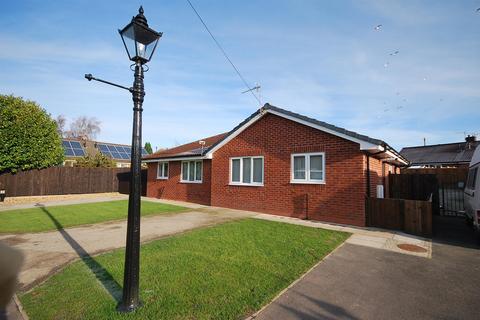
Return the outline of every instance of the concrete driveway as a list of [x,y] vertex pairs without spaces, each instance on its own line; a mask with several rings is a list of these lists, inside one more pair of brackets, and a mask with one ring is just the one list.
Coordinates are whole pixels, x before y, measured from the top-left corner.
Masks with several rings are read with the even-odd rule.
[[[303,278],[257,315],[255,319],[427,319],[478,319],[480,303],[479,297],[480,289],[480,248],[472,236],[470,231],[464,227],[464,221],[448,220],[451,229],[439,224],[433,243],[431,259],[401,254],[391,251],[346,243],[327,258]],[[457,238],[452,235],[453,229],[459,231]],[[463,242],[451,242],[452,239],[463,239]]]
[[[11,235],[5,234],[0,236],[0,240],[15,248],[21,250],[25,256],[25,262],[19,275],[20,289],[27,290],[45,279],[72,261],[81,257],[86,257],[125,246],[126,228],[126,221],[117,221],[64,229],[47,232]],[[213,225],[231,220],[252,216],[251,213],[227,209],[205,207],[198,205],[191,205],[191,211],[187,212],[144,217],[141,221],[141,241],[145,242],[194,229]],[[44,207],[45,212],[48,216],[48,207]]]

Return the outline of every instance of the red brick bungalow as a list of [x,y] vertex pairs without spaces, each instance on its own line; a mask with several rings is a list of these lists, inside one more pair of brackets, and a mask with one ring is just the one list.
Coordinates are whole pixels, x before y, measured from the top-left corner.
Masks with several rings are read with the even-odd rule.
[[231,131],[173,148],[160,151],[143,158],[148,165],[147,196],[152,197],[193,202],[208,205],[255,211],[273,214],[361,226],[365,226],[365,196],[376,196],[383,185],[386,189],[387,176],[391,173],[396,173],[399,167],[407,165],[408,161],[385,142],[362,135],[270,105],[266,104]]

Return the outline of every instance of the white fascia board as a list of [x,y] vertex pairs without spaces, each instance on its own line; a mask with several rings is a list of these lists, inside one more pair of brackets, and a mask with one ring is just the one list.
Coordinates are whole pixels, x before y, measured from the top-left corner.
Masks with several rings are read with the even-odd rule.
[[206,159],[212,159],[213,155],[214,152],[222,147],[233,139],[237,136],[247,128],[261,118],[265,113],[266,112],[259,112],[259,114],[254,117],[249,121],[235,131],[213,148],[210,150],[208,152],[205,156]]
[[394,160],[397,162],[398,162],[403,165],[408,165],[408,164],[405,160],[401,158],[397,155],[395,154],[390,150],[389,150],[385,153],[389,156],[396,159]]
[[159,162],[176,161],[198,160],[202,160],[206,158],[205,157],[199,156],[193,156],[191,157],[182,157],[168,158],[164,158],[152,159],[142,160],[142,162],[147,163]]
[[408,163],[397,154],[395,153],[390,150],[386,150],[383,146],[379,146],[379,148],[371,149],[367,151],[372,152],[371,156],[375,157],[375,153],[378,152],[384,151],[384,153],[381,153],[376,156],[386,155],[390,158],[383,158],[385,159],[377,158],[385,162],[395,162],[399,165],[407,165]]
[[356,143],[360,144],[360,150],[368,150],[375,149],[382,150],[378,147],[384,148],[381,146],[347,135],[330,129],[298,118],[283,114],[283,113],[272,110],[267,110],[268,113],[271,113],[276,115],[293,121],[328,133],[342,138]]

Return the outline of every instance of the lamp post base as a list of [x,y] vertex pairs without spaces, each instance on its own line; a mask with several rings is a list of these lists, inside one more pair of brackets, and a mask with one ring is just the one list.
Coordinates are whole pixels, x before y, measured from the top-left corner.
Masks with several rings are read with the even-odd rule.
[[129,313],[134,311],[143,306],[143,304],[140,300],[137,304],[125,305],[123,303],[119,303],[117,306],[116,310],[121,313]]

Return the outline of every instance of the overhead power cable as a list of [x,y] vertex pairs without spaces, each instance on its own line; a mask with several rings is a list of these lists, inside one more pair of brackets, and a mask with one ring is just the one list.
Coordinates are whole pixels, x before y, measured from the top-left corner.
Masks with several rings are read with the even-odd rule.
[[190,0],[186,0],[192,9],[203,25],[206,30],[209,34],[219,49],[230,64],[246,87],[259,104],[261,104],[260,100],[253,91],[251,87],[249,86],[247,82],[238,69],[229,57],[223,48],[209,29],[208,27],[198,12],[193,5]]

